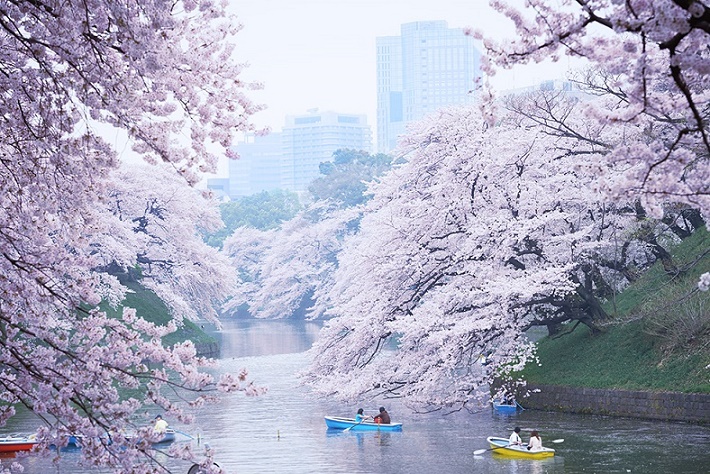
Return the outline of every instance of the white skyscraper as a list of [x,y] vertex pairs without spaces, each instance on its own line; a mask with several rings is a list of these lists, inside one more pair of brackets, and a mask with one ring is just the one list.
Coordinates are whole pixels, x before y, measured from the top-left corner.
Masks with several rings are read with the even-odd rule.
[[475,48],[473,38],[464,34],[463,29],[449,29],[446,21],[429,21],[403,24],[401,28],[401,36],[377,37],[377,108],[378,152],[389,153],[396,145],[397,137],[406,131],[406,123],[420,119],[442,107],[473,102],[476,79],[480,77],[480,52]]
[[229,161],[229,179],[228,186],[217,180],[212,180],[212,189],[226,190],[231,198],[250,195],[265,191],[281,189],[297,192],[307,191],[309,184],[320,175],[319,166],[321,162],[332,161],[332,156],[335,151],[341,149],[363,150],[372,153],[372,134],[365,115],[347,114],[313,109],[302,115],[287,116],[283,131],[263,136],[249,135],[246,140],[236,145],[236,150],[241,158]]
[[332,153],[339,149],[348,149],[372,151],[372,134],[365,115],[345,114],[328,111],[320,112],[316,109],[312,109],[305,115],[287,116],[285,125],[283,129],[283,141],[284,149],[290,154],[290,159],[283,161],[281,173],[283,188],[295,191],[302,191],[306,190],[311,181],[319,176],[319,166],[321,162],[332,161]]

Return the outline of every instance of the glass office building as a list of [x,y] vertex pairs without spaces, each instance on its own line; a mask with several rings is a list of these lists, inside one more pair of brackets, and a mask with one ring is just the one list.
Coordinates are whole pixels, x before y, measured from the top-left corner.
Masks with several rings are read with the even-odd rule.
[[429,21],[402,24],[400,36],[377,37],[377,112],[378,152],[387,153],[396,147],[398,136],[405,132],[407,123],[420,119],[442,107],[474,102],[477,80],[481,77],[480,66],[480,52],[475,48],[473,38],[464,34],[463,29],[449,27],[446,21]]

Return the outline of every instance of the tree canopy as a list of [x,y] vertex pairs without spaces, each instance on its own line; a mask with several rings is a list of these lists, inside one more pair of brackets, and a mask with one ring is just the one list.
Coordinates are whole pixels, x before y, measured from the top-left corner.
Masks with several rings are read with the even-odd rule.
[[297,194],[283,190],[275,190],[273,191],[263,191],[254,195],[241,197],[232,201],[220,204],[220,210],[224,227],[215,232],[208,233],[206,237],[207,244],[221,248],[225,238],[233,234],[238,227],[248,227],[265,231],[278,227],[281,223],[294,217],[301,207]]
[[369,198],[366,194],[366,183],[380,175],[391,167],[391,156],[383,154],[372,155],[364,151],[341,149],[333,153],[333,161],[324,162],[320,164],[320,172],[322,176],[315,179],[309,187],[309,191],[314,200],[319,201],[330,200],[341,203],[342,207],[352,207],[364,202]]
[[[559,58],[563,54],[587,59],[595,72],[588,82],[594,93],[612,96],[616,101],[617,107],[593,107],[586,113],[589,121],[604,125],[623,123],[634,125],[641,133],[635,141],[614,143],[604,159],[625,171],[601,181],[602,188],[612,196],[639,197],[651,215],[660,219],[665,201],[688,203],[706,216],[710,213],[710,120],[707,76],[710,57],[707,45],[710,40],[710,8],[706,2],[693,0],[625,1],[604,0],[600,1],[577,0],[561,4],[551,4],[544,0],[531,0],[522,11],[501,0],[492,4],[513,22],[518,34],[514,40],[504,42],[485,39],[484,44],[490,58],[488,73],[495,74],[495,68]],[[483,39],[484,33],[472,33]]]
[[[533,347],[524,337],[524,330],[534,324],[554,325],[566,321],[580,321],[592,327],[606,317],[588,282],[592,276],[595,257],[602,254],[613,261],[613,236],[621,234],[634,213],[606,202],[592,184],[595,177],[576,164],[576,156],[559,151],[576,148],[573,139],[549,137],[533,124],[513,116],[491,128],[474,107],[442,111],[419,124],[402,142],[400,151],[407,161],[369,187],[375,196],[365,210],[358,233],[347,239],[340,254],[332,285],[319,296],[330,317],[312,349],[313,363],[303,378],[319,392],[350,399],[379,394],[402,396],[415,405],[434,407],[474,407],[488,397],[487,388],[493,377],[520,367],[534,356]],[[489,364],[485,370],[477,361],[486,354]]]
[[[0,293],[0,426],[13,416],[16,403],[26,406],[38,416],[40,447],[65,444],[69,434],[84,435],[87,443],[81,454],[93,465],[108,467],[120,472],[155,472],[155,460],[120,433],[136,429],[139,436],[150,439],[150,429],[136,427],[136,412],[144,404],[188,423],[190,416],[164,395],[161,386],[183,387],[197,396],[196,404],[211,400],[213,390],[254,392],[245,382],[245,373],[214,379],[200,369],[207,361],[196,357],[193,345],[188,342],[167,350],[160,345],[160,336],[175,329],[181,317],[203,312],[229,283],[215,253],[201,244],[196,228],[213,225],[216,214],[198,208],[201,197],[182,189],[198,180],[200,172],[214,172],[217,159],[234,140],[235,133],[251,130],[250,116],[261,108],[247,98],[248,89],[259,86],[239,79],[243,65],[232,60],[233,38],[241,26],[225,14],[224,3],[194,0],[167,3],[160,1],[123,2],[93,0],[85,2],[4,2],[0,12],[0,134]],[[144,276],[163,297],[174,291],[169,305],[175,310],[176,322],[168,327],[153,327],[126,307],[121,319],[111,319],[97,309],[100,301],[120,302],[124,291],[118,281],[104,271],[111,263],[124,268],[142,268]],[[181,179],[177,182],[151,170],[141,177],[118,169],[117,151],[102,137],[106,132],[126,134],[135,153],[152,165],[162,164]],[[138,397],[121,397],[125,389],[140,388]],[[197,454],[186,450],[173,454],[197,460]],[[205,276],[213,275],[221,281],[214,289],[205,286],[216,280]],[[104,442],[111,432],[112,444]]]

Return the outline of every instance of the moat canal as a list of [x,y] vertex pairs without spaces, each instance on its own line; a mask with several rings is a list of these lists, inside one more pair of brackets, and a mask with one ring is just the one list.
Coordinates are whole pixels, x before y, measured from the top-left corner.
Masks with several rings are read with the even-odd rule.
[[[476,473],[542,474],[547,473],[710,473],[710,426],[534,411],[526,410],[510,416],[495,415],[489,408],[477,413],[460,412],[445,416],[435,413],[419,415],[395,400],[364,402],[356,406],[315,398],[297,384],[295,375],[307,362],[305,353],[317,335],[319,324],[307,322],[273,321],[225,321],[223,330],[218,336],[222,346],[222,370],[237,372],[245,366],[254,382],[268,387],[268,394],[258,397],[233,396],[198,411],[195,425],[174,427],[209,445],[217,454],[218,462],[231,473],[253,474],[272,473],[345,473],[349,474]],[[487,447],[486,436],[507,436],[514,426],[521,426],[526,441],[531,429],[539,429],[544,444],[557,449],[556,457],[541,460],[510,459],[486,453],[475,457],[473,451]],[[323,415],[353,416],[359,405],[371,414],[380,405],[385,405],[395,421],[404,423],[403,432],[330,432],[325,426]],[[64,453],[58,464],[33,453],[22,459],[1,459],[5,468],[10,460],[20,462],[28,473],[93,473],[97,470],[77,466],[78,453]],[[30,414],[23,414],[3,429],[3,433],[33,431],[38,423]],[[185,474],[190,465],[159,456],[174,473]],[[545,442],[564,438],[563,443],[553,445]],[[179,442],[197,443],[179,435]]]

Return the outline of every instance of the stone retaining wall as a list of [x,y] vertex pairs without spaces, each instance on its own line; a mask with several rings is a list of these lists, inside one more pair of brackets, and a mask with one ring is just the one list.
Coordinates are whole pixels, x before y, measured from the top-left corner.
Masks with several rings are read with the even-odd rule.
[[202,357],[206,357],[215,358],[219,357],[220,353],[220,348],[219,343],[215,342],[209,343],[196,343],[195,345],[197,356]]
[[673,392],[657,392],[598,389],[530,384],[526,387],[532,392],[527,398],[518,397],[525,408],[567,412],[630,417],[674,421],[681,421],[705,424],[710,424],[710,394],[692,394]]

